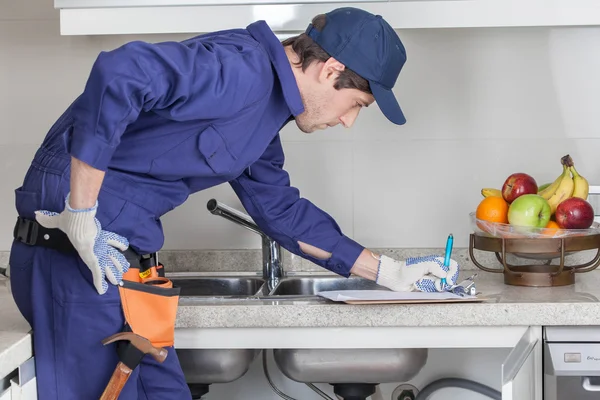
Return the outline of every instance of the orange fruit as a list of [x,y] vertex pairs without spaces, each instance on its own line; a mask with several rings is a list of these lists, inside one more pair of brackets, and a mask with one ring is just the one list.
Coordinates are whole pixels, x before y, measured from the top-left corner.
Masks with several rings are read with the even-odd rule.
[[491,197],[484,198],[479,204],[476,210],[476,217],[481,220],[497,223],[508,224],[508,210],[509,206],[507,202],[501,197],[493,196],[489,196]]
[[560,229],[560,227],[556,221],[554,221],[550,220],[546,226],[545,228]]
[[546,236],[553,236],[558,233],[561,228],[560,227],[556,221],[554,221],[550,220],[544,229],[543,228],[542,234]]

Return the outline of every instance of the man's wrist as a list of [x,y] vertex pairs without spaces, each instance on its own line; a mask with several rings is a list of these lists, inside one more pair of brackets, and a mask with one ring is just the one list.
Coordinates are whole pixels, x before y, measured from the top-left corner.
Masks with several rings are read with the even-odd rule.
[[77,210],[89,209],[96,206],[100,189],[105,173],[90,166],[74,157],[71,157],[71,176],[69,201],[69,205],[72,209]]
[[369,249],[364,249],[360,254],[354,265],[350,271],[354,275],[362,277],[376,282],[379,266],[379,256],[373,253]]
[[72,213],[84,213],[89,212],[96,211],[98,203],[97,200],[91,207],[83,208],[79,208],[72,205],[71,193],[70,192],[65,200],[65,205],[67,210]]

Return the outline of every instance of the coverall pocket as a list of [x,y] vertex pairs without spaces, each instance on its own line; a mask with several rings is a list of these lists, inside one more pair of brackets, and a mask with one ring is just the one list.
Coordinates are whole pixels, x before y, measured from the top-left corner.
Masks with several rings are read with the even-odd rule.
[[[23,187],[20,187],[15,190],[15,204],[18,215],[31,219],[35,218],[34,212],[41,208],[41,196],[39,192],[36,192],[23,190]],[[15,217],[15,223],[16,221],[16,215]]]
[[211,169],[217,174],[225,174],[230,172],[234,166],[237,158],[229,151],[227,143],[221,134],[216,130],[214,126],[210,125],[198,136],[198,147]]
[[105,190],[101,190],[98,197],[98,211],[97,209],[96,217],[99,221],[103,230],[110,231],[113,227],[113,225],[122,214],[127,205],[127,201],[110,193]]
[[189,136],[152,160],[149,175],[162,180],[171,181],[189,177],[224,175],[231,173],[234,169],[237,159],[230,151],[226,140],[211,124],[199,133],[194,133]]
[[52,297],[60,304],[72,304],[70,303],[86,304],[92,307],[103,307],[120,303],[119,293],[116,287],[108,282],[108,291],[104,295],[99,295],[93,284],[93,276],[90,269],[79,256],[74,253],[70,254],[65,254],[53,252],[48,262],[51,262]]
[[141,282],[136,282],[128,280],[123,280],[123,285],[119,289],[124,316],[127,323],[133,332],[147,339],[155,346],[174,346],[174,330],[180,293],[180,288],[174,287],[172,281],[163,277],[155,277]]

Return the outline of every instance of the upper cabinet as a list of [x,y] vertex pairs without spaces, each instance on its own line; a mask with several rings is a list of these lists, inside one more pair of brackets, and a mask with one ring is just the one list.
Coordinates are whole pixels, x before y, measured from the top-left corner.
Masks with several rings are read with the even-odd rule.
[[365,0],[361,1],[343,0],[54,0],[54,7],[60,10],[61,35],[145,34],[164,33],[201,33],[225,29],[244,27],[257,20],[264,20],[275,30],[282,34],[302,32],[313,16],[341,6],[355,6],[383,16],[395,29],[495,27],[568,26],[600,25],[600,0]]

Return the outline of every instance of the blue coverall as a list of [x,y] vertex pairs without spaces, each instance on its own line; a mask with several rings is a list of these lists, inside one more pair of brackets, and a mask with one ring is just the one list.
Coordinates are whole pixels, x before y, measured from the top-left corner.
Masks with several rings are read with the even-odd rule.
[[[83,92],[51,128],[34,158],[21,186],[15,190],[17,211],[20,216],[34,220],[35,210],[63,211],[65,197],[70,189],[70,156],[106,172],[99,196],[97,217],[105,230],[127,237],[131,248],[141,254],[157,252],[164,242],[160,217],[184,202],[190,194],[225,182],[229,183],[250,215],[264,232],[288,250],[342,276],[347,276],[363,247],[342,233],[337,223],[326,213],[299,195],[299,190],[290,186],[289,174],[283,169],[284,157],[279,132],[284,125],[304,110],[297,84],[282,45],[263,20],[245,28],[206,34],[181,42],[147,43],[135,41],[98,56]],[[33,329],[39,400],[71,400],[98,399],[118,361],[114,347],[101,345],[101,339],[122,330],[124,321],[117,288],[110,285],[107,294],[99,295],[94,288],[90,271],[78,256],[14,241],[10,255],[11,281],[15,302]],[[121,399],[189,399],[190,395],[174,350],[170,347],[168,359],[159,366],[148,356],[128,381]],[[302,253],[297,241],[308,243],[333,254],[329,260],[320,260]]]

